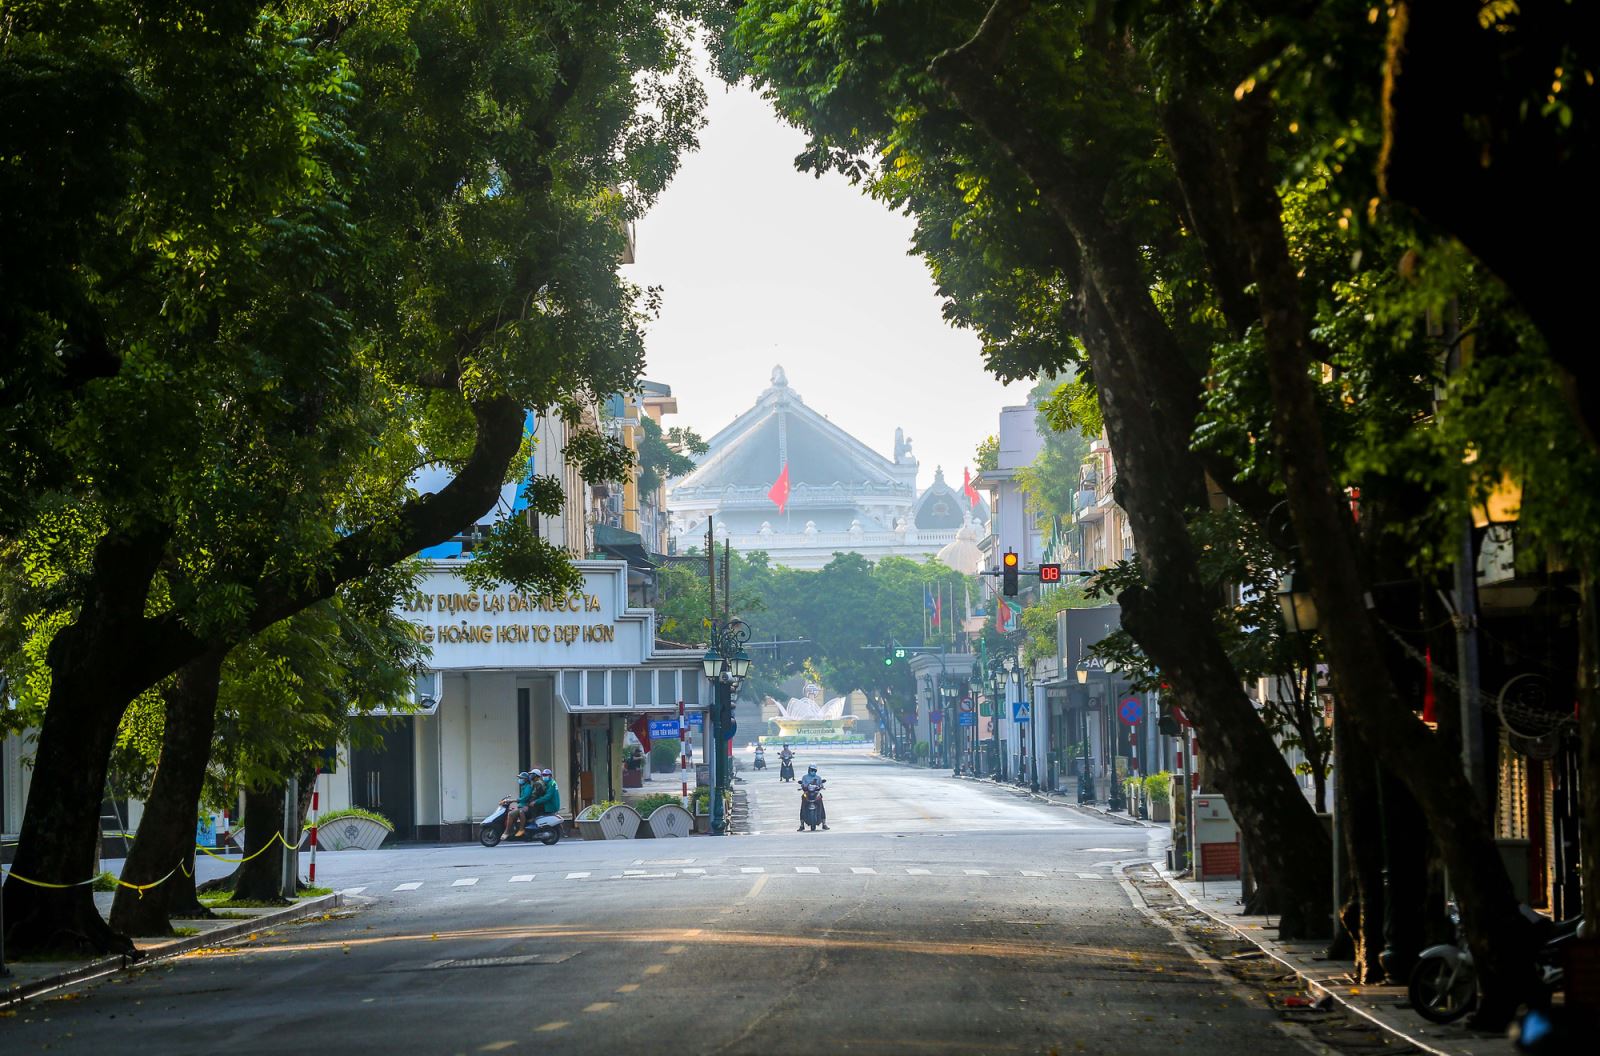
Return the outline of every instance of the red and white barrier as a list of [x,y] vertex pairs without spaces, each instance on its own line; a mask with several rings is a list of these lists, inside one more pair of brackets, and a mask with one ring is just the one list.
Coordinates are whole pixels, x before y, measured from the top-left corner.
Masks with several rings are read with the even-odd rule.
[[690,800],[688,774],[688,747],[689,730],[686,718],[684,701],[680,700],[678,704],[680,740],[680,775],[682,783],[681,795],[684,809],[693,813],[693,808]]
[[314,887],[316,883],[316,853],[318,846],[318,827],[317,823],[319,806],[321,770],[317,767],[311,802],[312,819],[309,828],[310,860],[308,883]]

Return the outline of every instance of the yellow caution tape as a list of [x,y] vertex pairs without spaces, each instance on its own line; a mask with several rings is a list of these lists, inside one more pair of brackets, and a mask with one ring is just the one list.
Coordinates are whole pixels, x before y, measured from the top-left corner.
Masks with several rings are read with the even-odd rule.
[[[235,861],[198,846],[196,850],[223,861],[231,861],[236,865],[253,859],[279,843],[289,850],[297,850],[308,834],[303,831],[299,841],[292,845],[279,832],[264,846],[249,856]],[[5,870],[2,875],[4,879],[14,878],[20,882],[45,889],[62,890],[93,884],[99,880],[99,876],[75,883],[56,883],[37,880],[20,875],[13,870]],[[185,862],[181,862],[159,880],[145,884],[134,884],[113,877],[118,886],[135,890],[142,899],[144,891],[154,888],[165,882],[181,870],[186,877],[193,875],[188,869]]]

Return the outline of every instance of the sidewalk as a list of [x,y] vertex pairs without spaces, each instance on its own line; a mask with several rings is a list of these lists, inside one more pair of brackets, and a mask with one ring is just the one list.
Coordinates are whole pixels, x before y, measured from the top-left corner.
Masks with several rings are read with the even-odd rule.
[[[195,932],[171,938],[136,940],[135,945],[146,956],[134,963],[120,956],[72,958],[5,962],[10,975],[0,978],[0,1009],[6,1009],[57,990],[89,982],[131,968],[141,967],[200,949],[252,938],[262,930],[305,918],[318,916],[345,904],[339,892],[300,900],[286,907],[225,909],[228,913],[249,919],[173,920],[174,927]],[[109,914],[114,893],[97,891],[94,902],[103,915]]]
[[1160,877],[1192,907],[1232,931],[1299,976],[1304,986],[1315,996],[1328,995],[1351,1012],[1419,1050],[1437,1056],[1507,1056],[1515,1051],[1512,1041],[1502,1035],[1480,1033],[1466,1029],[1460,1021],[1447,1025],[1434,1025],[1411,1011],[1404,986],[1354,986],[1349,976],[1351,962],[1323,960],[1324,941],[1280,942],[1274,938],[1277,918],[1243,913],[1240,881],[1199,882],[1179,878],[1160,867]]

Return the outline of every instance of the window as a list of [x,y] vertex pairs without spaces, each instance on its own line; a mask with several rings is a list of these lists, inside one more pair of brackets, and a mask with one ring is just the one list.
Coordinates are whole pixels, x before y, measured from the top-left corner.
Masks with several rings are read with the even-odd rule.
[[610,673],[611,689],[611,695],[610,704],[614,707],[624,708],[630,706],[630,676],[627,670],[618,670]]
[[634,688],[633,703],[636,708],[648,708],[655,704],[660,703],[660,698],[653,699],[651,694],[653,678],[650,672],[641,670],[634,673]]

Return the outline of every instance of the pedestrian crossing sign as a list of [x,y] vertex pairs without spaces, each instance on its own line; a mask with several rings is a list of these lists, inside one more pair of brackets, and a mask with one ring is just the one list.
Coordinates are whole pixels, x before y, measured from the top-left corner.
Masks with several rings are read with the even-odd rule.
[[1026,722],[1031,720],[1031,707],[1028,701],[1016,701],[1012,703],[1013,719],[1016,722]]

